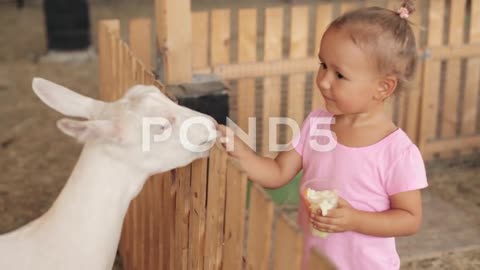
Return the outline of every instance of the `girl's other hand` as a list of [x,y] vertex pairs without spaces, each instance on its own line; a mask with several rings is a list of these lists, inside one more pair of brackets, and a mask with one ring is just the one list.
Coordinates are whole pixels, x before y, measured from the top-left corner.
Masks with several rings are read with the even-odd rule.
[[335,233],[349,231],[354,231],[356,226],[356,216],[357,210],[352,207],[349,203],[342,198],[339,197],[338,200],[337,208],[329,210],[327,216],[322,216],[321,209],[311,214],[310,221],[315,229],[325,232],[331,233]]

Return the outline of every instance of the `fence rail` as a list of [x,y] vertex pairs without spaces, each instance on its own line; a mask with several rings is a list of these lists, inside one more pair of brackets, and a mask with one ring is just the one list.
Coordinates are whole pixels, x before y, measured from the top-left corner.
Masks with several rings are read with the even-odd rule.
[[[325,106],[315,83],[316,57],[321,37],[330,21],[338,15],[361,6],[381,6],[396,10],[400,1],[390,0],[374,0],[369,1],[329,1],[299,5],[264,6],[257,8],[227,8],[196,11],[192,13],[193,39],[193,68],[195,73],[216,73],[231,83],[231,116],[244,130],[248,128],[247,117],[257,117],[257,148],[263,155],[273,155],[268,150],[268,117],[290,117],[300,124],[310,110]],[[410,18],[420,49],[421,61],[412,88],[404,93],[395,96],[387,107],[394,120],[420,148],[426,160],[436,157],[452,158],[459,152],[463,154],[472,153],[471,149],[480,147],[480,123],[478,96],[479,87],[480,51],[480,5],[478,0],[460,1],[433,0],[429,1],[417,1],[417,10]],[[278,134],[277,142],[286,143],[291,137],[290,130],[283,127]]]

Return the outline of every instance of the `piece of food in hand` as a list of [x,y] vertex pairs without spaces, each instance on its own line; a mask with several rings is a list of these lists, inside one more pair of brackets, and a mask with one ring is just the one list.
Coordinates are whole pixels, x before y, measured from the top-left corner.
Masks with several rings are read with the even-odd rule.
[[[329,190],[317,191],[308,187],[304,192],[304,196],[311,214],[312,213],[317,212],[320,208],[322,216],[326,216],[329,210],[337,207],[338,200],[338,196],[336,191]],[[312,235],[324,238],[328,235],[328,233],[320,231],[314,228],[311,223],[311,229]]]

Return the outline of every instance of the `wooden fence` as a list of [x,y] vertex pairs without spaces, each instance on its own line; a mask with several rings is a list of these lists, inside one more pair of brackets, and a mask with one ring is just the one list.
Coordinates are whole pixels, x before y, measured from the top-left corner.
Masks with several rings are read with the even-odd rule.
[[[274,116],[292,117],[299,125],[312,108],[323,107],[323,101],[314,82],[318,62],[316,55],[322,34],[331,20],[339,14],[358,7],[375,5],[398,9],[399,0],[374,0],[369,1],[324,1],[320,4],[271,6],[258,8],[226,8],[196,11],[192,13],[193,73],[214,73],[231,82],[232,91],[231,117],[246,131],[248,126],[248,117],[257,117],[258,149],[264,154],[268,154],[268,118]],[[422,58],[412,89],[392,99],[388,109],[398,126],[402,128],[419,147],[427,160],[442,152],[441,157],[451,158],[455,152],[471,153],[474,148],[480,147],[479,112],[478,107],[480,34],[480,4],[478,0],[466,1],[425,0],[417,2],[417,11],[409,18],[413,23]],[[281,135],[279,141],[287,142],[291,134]]]
[[[271,201],[261,188],[253,187],[248,214],[246,207],[246,178],[220,148],[213,148],[210,158],[197,161],[189,166],[156,176],[145,184],[143,191],[132,203],[125,221],[120,247],[126,269],[266,269],[298,269],[302,252],[302,237],[297,230],[283,215],[276,212]],[[246,130],[248,116],[257,116],[260,121],[257,132],[265,134],[268,116],[288,116],[300,123],[308,111],[323,104],[312,80],[317,67],[315,55],[323,31],[334,16],[360,5],[378,4],[393,7],[394,1],[379,1],[331,2],[304,6],[251,8],[233,10],[217,9],[192,12],[192,68],[195,73],[216,73],[232,83],[233,92],[232,117]],[[412,19],[418,26],[414,28],[420,45],[422,60],[413,90],[394,99],[389,109],[396,121],[420,147],[427,160],[437,155],[449,158],[459,153],[466,154],[480,146],[478,98],[480,68],[480,0],[456,1],[431,0],[422,2]],[[148,62],[149,54],[144,52],[145,29],[151,28],[145,20],[130,24],[130,47],[119,39],[119,21],[105,21],[100,24],[99,33],[101,84],[101,96],[106,100],[115,100],[130,86],[137,83],[155,84],[164,92],[165,88],[155,77]],[[328,262],[316,253],[311,263],[319,262],[315,269],[323,269]],[[267,144],[264,136],[260,144],[264,151]],[[284,131],[283,141],[292,136]]]
[[[246,202],[247,198],[247,179],[221,147],[214,146],[209,158],[196,161],[189,166],[154,176],[147,181],[141,193],[131,204],[125,220],[119,249],[122,256],[125,269],[153,270],[212,269],[249,269],[253,270],[268,269],[300,269],[301,257],[303,252],[302,235],[286,216],[276,211],[273,203],[263,189],[254,185],[250,195],[250,207],[247,214]],[[100,21],[99,30],[100,74],[101,95],[104,100],[116,100],[133,84],[153,84],[166,91],[164,87],[134,54],[129,46],[119,38],[119,22],[115,20]],[[313,251],[310,269],[333,269],[332,265],[323,257]],[[137,34],[149,27],[148,21],[137,21],[130,25],[130,30]],[[131,40],[132,47],[141,50],[144,43]],[[140,52],[138,55],[149,55]]]

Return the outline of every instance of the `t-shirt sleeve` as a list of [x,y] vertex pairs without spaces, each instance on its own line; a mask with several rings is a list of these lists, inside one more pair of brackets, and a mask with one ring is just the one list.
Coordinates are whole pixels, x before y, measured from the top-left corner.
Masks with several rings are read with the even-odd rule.
[[385,187],[386,191],[389,196],[402,192],[420,189],[424,188],[428,186],[424,162],[420,152],[416,145],[412,144],[405,151],[393,164],[388,173],[386,179]]
[[304,121],[301,128],[299,133],[296,134],[292,140],[292,145],[296,151],[299,155],[303,156],[304,149],[305,143],[307,139],[307,135],[309,134],[310,124],[310,119],[313,113],[314,112],[311,112]]

